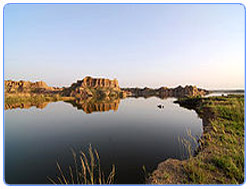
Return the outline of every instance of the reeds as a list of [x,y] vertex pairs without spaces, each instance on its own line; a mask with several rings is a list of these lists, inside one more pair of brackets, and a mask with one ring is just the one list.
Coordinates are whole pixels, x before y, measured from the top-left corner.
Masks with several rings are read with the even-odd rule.
[[199,145],[199,139],[198,141],[197,136],[194,136],[191,131],[191,129],[187,129],[186,132],[186,138],[184,137],[180,138],[179,136],[178,140],[182,148],[180,148],[184,151],[183,158],[185,158],[185,154],[187,155],[187,159],[191,158],[192,156],[193,158],[193,154]]
[[80,151],[80,155],[78,161],[77,160],[77,155],[73,149],[72,152],[74,160],[74,171],[70,165],[67,172],[63,171],[58,162],[57,163],[57,168],[59,172],[59,175],[56,180],[52,179],[48,177],[49,181],[53,184],[85,184],[89,185],[98,184],[112,184],[114,183],[115,175],[115,165],[112,165],[111,171],[106,179],[104,172],[101,169],[100,157],[96,149],[92,149],[92,148],[91,144],[88,149],[89,160],[84,152]]

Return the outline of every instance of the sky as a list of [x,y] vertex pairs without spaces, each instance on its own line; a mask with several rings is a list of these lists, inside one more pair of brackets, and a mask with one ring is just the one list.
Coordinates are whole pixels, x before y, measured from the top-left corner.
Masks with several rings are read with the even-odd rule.
[[243,6],[239,4],[129,4],[7,4],[4,8],[4,59],[5,79],[34,81],[43,80],[50,86],[68,86],[77,80],[82,79],[86,76],[101,77],[118,80],[121,87],[149,87],[156,88],[162,86],[175,87],[179,85],[194,85],[208,89],[244,89],[244,74],[245,58],[244,51],[245,11]]

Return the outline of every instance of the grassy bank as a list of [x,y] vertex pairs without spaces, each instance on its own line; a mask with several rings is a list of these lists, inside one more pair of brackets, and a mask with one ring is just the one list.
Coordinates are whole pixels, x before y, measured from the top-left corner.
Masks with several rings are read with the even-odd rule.
[[164,162],[162,162],[149,178],[148,182],[152,184],[240,184],[244,182],[244,95],[230,95],[226,97],[192,98],[187,98],[179,99],[178,103],[182,106],[195,110],[202,119],[204,128],[203,137],[199,140],[200,146],[197,155],[187,160],[181,161],[173,159],[169,159]]

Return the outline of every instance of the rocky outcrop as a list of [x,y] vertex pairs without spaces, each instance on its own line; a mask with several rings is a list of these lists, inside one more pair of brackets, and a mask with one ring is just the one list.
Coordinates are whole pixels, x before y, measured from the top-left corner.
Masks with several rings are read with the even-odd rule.
[[73,83],[70,87],[66,88],[63,89],[61,93],[62,96],[69,96],[79,98],[87,98],[91,97],[102,98],[108,96],[113,96],[117,97],[119,96],[123,97],[126,96],[125,94],[120,88],[116,79],[112,80],[101,78],[93,78],[88,76],[83,79],[84,80],[79,80],[75,83]]
[[126,88],[120,89],[117,79],[111,80],[103,78],[93,78],[88,76],[74,83],[69,87],[60,88],[50,87],[43,81],[34,82],[26,81],[13,81],[9,80],[5,81],[5,97],[10,96],[14,96],[31,97],[38,94],[47,94],[52,95],[56,94],[65,97],[73,97],[79,99],[85,99],[90,97],[95,98],[102,98],[107,97],[118,98],[124,98],[128,96],[135,97],[146,97],[156,96],[161,98],[174,97],[197,96],[203,96],[209,93],[207,90],[197,88],[196,86],[184,86],[186,87],[179,86],[175,88],[171,88],[163,87],[156,89],[152,89],[147,87],[143,88]]
[[171,88],[163,87],[156,89],[146,88],[148,87],[142,88],[125,88],[121,90],[125,91],[128,95],[126,96],[139,97],[143,97],[147,98],[152,96],[156,96],[161,98],[174,97],[199,96],[203,96],[209,93],[207,90],[202,89],[195,87],[197,86],[193,86],[189,85],[191,86],[184,86],[186,87],[179,86],[175,88]]
[[203,96],[209,93],[207,92],[209,91],[207,91],[203,89],[198,88],[195,86],[191,86],[192,85],[188,86],[184,86],[186,87],[179,86],[176,88],[169,89],[165,88],[164,89],[160,88],[159,91],[159,95],[162,96],[166,96],[181,97],[190,96],[188,97],[193,96]]
[[50,92],[58,90],[57,88],[49,87],[45,82],[41,81],[34,82],[26,81],[20,80],[22,81],[16,81],[8,80],[4,82],[4,86],[5,94],[10,94],[27,93],[37,93]]
[[145,87],[146,88],[123,88],[122,90],[127,93],[127,96],[138,97],[144,97],[146,98],[152,96],[158,96],[159,93],[154,89],[149,88]]
[[119,89],[118,81],[116,79],[112,80],[107,79],[103,78],[93,78],[89,76],[86,77],[82,80],[77,81],[77,84],[79,84],[83,87],[94,88],[106,88]]

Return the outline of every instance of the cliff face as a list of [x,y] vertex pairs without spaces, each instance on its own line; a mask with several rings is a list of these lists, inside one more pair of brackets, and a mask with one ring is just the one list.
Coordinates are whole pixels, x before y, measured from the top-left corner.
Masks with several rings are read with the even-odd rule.
[[61,93],[64,96],[69,96],[78,98],[82,98],[95,97],[99,98],[107,96],[120,96],[124,95],[120,88],[116,79],[112,80],[101,78],[96,78],[86,77],[82,80],[78,80],[75,84],[74,82],[70,87],[66,88],[65,87]]
[[103,78],[92,78],[88,76],[83,79],[84,80],[77,81],[77,85],[78,84],[83,87],[96,88],[106,88],[119,89],[118,81],[116,79],[112,80],[107,79]]
[[145,97],[145,98],[153,96],[157,96],[161,98],[174,97],[196,96],[203,96],[209,93],[207,90],[202,89],[198,88],[195,86],[189,86],[181,87],[183,86],[179,86],[175,88],[160,87],[162,88],[156,89],[151,89],[146,87],[142,89],[140,88],[127,88],[121,89],[128,93],[129,95],[127,96],[138,97]]
[[55,91],[56,89],[52,87],[49,87],[45,82],[41,81],[36,82],[24,81],[14,81],[8,80],[4,82],[5,93],[15,93],[13,94],[22,93],[40,93],[44,92]]

